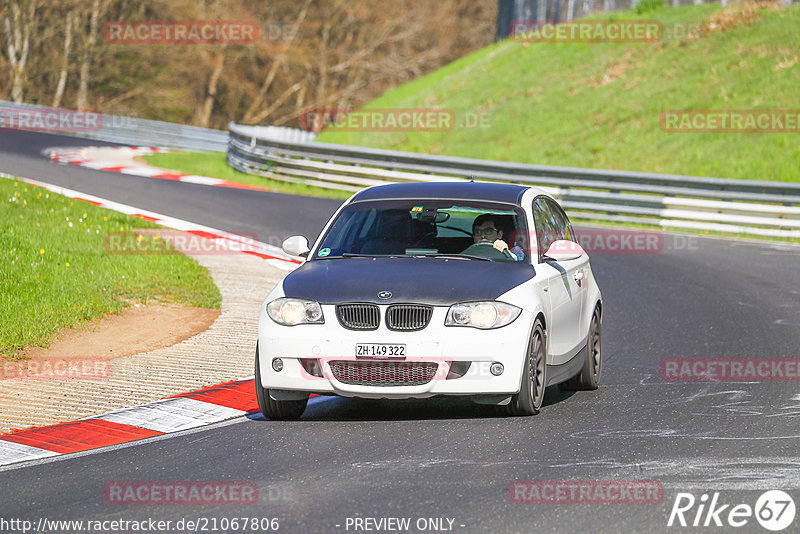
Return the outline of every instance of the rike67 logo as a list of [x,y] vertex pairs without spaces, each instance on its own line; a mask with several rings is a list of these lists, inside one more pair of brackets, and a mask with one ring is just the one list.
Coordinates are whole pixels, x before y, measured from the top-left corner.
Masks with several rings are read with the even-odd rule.
[[690,493],[678,493],[673,504],[668,521],[667,526],[696,527],[730,527],[737,528],[747,525],[755,517],[756,521],[764,528],[771,531],[781,531],[793,524],[796,512],[795,502],[791,496],[781,490],[770,490],[761,494],[756,501],[754,506],[747,504],[736,504],[726,503],[720,499],[720,492],[715,492],[709,499],[709,495],[705,493],[698,498]]

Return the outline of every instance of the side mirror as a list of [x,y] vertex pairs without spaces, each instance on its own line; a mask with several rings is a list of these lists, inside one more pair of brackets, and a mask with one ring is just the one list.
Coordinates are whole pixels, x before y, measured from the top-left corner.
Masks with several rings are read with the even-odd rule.
[[309,243],[307,238],[303,236],[298,235],[287,238],[282,244],[282,250],[290,256],[307,257],[310,251]]
[[567,240],[558,240],[552,243],[545,254],[546,258],[557,262],[566,261],[577,259],[586,253],[579,244],[575,242]]

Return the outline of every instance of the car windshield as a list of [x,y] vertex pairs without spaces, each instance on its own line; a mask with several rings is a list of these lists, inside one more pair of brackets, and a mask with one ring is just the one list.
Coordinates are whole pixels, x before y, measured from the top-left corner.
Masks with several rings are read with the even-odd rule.
[[436,199],[438,200],[403,200],[356,202],[344,208],[327,231],[315,253],[314,259],[323,259],[366,256],[440,256],[497,261],[525,261],[530,255],[524,214],[518,207],[508,204],[477,201]]

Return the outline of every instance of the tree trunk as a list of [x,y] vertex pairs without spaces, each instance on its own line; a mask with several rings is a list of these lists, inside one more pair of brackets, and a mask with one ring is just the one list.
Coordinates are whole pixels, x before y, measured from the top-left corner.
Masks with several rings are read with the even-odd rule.
[[7,40],[7,52],[11,69],[12,85],[12,100],[16,103],[22,103],[24,94],[25,71],[29,52],[31,27],[34,23],[34,17],[37,3],[30,1],[27,12],[22,11],[17,1],[10,5],[13,19],[13,28],[7,12],[4,18],[4,28]]
[[68,73],[70,49],[71,49],[72,33],[72,28],[74,19],[75,17],[71,11],[66,18],[66,33],[64,45],[64,51],[62,57],[61,70],[57,86],[52,105],[52,107],[59,107],[65,90]]
[[299,33],[301,25],[306,17],[311,0],[306,0],[297,18],[290,34],[291,36],[284,45],[281,52],[273,62],[272,66],[256,96],[244,115],[242,123],[251,123],[257,114],[257,110],[262,104],[267,94],[280,67],[286,59],[286,53],[293,43]]
[[224,47],[216,56],[214,67],[208,84],[207,93],[202,109],[199,120],[199,126],[206,128],[210,127],[209,126],[212,112],[218,88],[218,83],[223,71],[225,58]]
[[96,46],[99,21],[101,14],[101,10],[105,10],[107,3],[101,7],[100,0],[93,0],[91,9],[89,29],[88,34],[85,39],[81,57],[81,61],[79,83],[79,87],[77,99],[77,109],[86,109],[88,106],[88,89],[91,65],[91,60]]

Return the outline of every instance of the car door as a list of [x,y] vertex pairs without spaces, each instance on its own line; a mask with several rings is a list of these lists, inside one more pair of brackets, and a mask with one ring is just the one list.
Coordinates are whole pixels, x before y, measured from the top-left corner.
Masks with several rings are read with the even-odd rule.
[[583,341],[581,319],[586,292],[584,280],[588,263],[588,257],[585,253],[577,259],[558,262],[546,257],[545,254],[550,245],[557,240],[573,240],[573,232],[565,213],[552,199],[540,195],[534,201],[533,211],[536,228],[539,264],[536,269],[545,279],[546,294],[549,295],[550,317],[548,328],[552,364],[557,365],[565,363],[579,350]]

